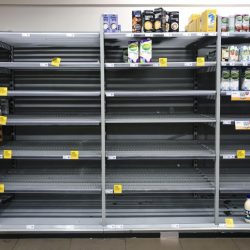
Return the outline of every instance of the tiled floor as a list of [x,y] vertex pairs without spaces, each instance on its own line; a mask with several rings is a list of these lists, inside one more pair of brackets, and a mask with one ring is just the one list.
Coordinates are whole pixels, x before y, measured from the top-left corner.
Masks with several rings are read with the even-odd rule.
[[178,240],[174,239],[142,238],[107,239],[90,239],[82,238],[84,239],[76,238],[71,239],[69,238],[65,239],[59,238],[60,239],[52,238],[45,238],[41,239],[0,239],[0,250],[164,250],[162,249],[171,250],[250,250],[250,238],[182,238]]

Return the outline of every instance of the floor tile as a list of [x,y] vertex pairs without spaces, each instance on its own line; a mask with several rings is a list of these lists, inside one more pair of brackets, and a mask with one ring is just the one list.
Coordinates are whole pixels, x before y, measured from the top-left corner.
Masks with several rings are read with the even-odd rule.
[[239,250],[249,250],[250,248],[250,238],[234,238],[232,239],[234,243],[238,246]]
[[17,239],[0,239],[0,250],[12,250],[16,244],[17,243]]
[[72,239],[71,244],[70,250],[125,250],[125,239]]
[[234,243],[232,239],[228,238],[187,238],[185,239],[180,239],[180,240],[183,250],[239,250],[235,243]]
[[69,250],[70,246],[71,239],[55,238],[44,238],[40,239],[19,239],[14,249],[15,250]]
[[170,250],[181,250],[181,247],[178,239],[168,239],[150,238],[127,238],[126,241],[126,250]]

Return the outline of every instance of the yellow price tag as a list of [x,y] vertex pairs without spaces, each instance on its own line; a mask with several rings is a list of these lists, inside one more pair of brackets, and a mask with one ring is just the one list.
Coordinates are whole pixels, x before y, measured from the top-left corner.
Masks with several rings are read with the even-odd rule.
[[0,116],[0,125],[6,125],[7,123],[7,117],[5,116]]
[[5,191],[5,187],[3,183],[0,183],[0,193],[4,193]]
[[159,66],[162,67],[167,67],[168,66],[168,62],[167,58],[159,58]]
[[8,88],[6,87],[0,87],[0,96],[7,96],[8,94]]
[[199,66],[205,66],[205,58],[203,57],[197,57],[196,61],[196,65]]
[[234,219],[232,218],[225,218],[225,224],[227,228],[233,228],[234,226]]
[[6,159],[12,159],[12,150],[4,150],[3,153],[3,158]]
[[245,159],[246,155],[246,151],[244,150],[237,150],[237,158],[240,159]]
[[70,159],[73,160],[78,160],[79,158],[79,151],[70,151]]
[[57,57],[58,58],[53,58],[51,62],[51,65],[57,67],[59,67],[61,62],[61,58]]
[[123,187],[122,184],[114,184],[114,189],[113,187],[114,194],[122,194]]

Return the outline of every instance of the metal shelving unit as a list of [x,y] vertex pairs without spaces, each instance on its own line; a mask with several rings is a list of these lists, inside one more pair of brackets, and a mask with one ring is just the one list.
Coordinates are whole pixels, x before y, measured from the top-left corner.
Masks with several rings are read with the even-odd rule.
[[[0,148],[1,176],[0,184],[4,184],[5,193],[1,195],[0,232],[112,232],[211,231],[250,231],[250,226],[243,221],[243,204],[245,195],[249,190],[250,173],[247,168],[250,157],[249,131],[235,131],[235,121],[248,121],[247,101],[230,101],[231,91],[220,92],[221,67],[247,67],[249,63],[221,62],[221,46],[227,44],[249,42],[250,35],[241,33],[191,33],[187,32],[171,33],[53,33],[32,33],[0,32],[0,39],[3,55],[0,62],[0,87],[8,87],[8,94],[0,98],[1,116],[7,117],[6,125],[0,127],[2,135]],[[152,63],[146,64],[135,63],[131,64],[126,63],[127,42],[134,39],[139,41],[147,36],[153,40],[153,54]],[[210,51],[215,57],[207,59],[204,66],[197,66],[196,57],[205,57]],[[227,227],[223,220],[229,216],[234,217],[234,228]],[[63,59],[59,67],[51,66],[51,59],[58,56]],[[161,67],[158,62],[159,57],[168,57],[168,67]],[[239,159],[237,150],[245,150],[244,160]],[[121,194],[114,189],[116,185],[122,187]],[[11,152],[10,160],[6,155]]]

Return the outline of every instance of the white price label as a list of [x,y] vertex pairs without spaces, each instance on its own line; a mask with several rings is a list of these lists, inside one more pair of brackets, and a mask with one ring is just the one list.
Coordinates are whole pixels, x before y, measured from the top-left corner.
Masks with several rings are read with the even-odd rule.
[[107,225],[107,228],[112,229],[123,229],[123,225],[110,224],[112,225]]
[[113,194],[113,189],[106,189],[105,193],[108,194]]
[[126,37],[134,37],[134,34],[132,33],[128,33],[127,32]]
[[226,224],[224,223],[220,223],[219,226],[221,228],[225,228],[226,226]]
[[35,229],[35,225],[26,225],[26,229],[29,230],[34,230]]
[[171,224],[171,228],[179,229],[180,228],[180,224]]
[[3,155],[0,155],[0,159],[3,159]]
[[67,159],[66,160],[70,159],[70,155],[63,155],[63,159]]
[[106,95],[108,97],[114,97],[115,96],[114,92],[107,92]]
[[188,62],[184,63],[184,66],[187,67],[192,67],[193,63],[192,65],[192,62]]
[[230,91],[226,91],[226,96],[231,96],[232,94],[232,92]]
[[229,37],[230,33],[228,32],[222,32],[222,36]]
[[221,158],[226,159],[235,159],[235,155],[233,154],[226,154],[221,156],[223,157]]
[[215,32],[210,32],[209,31],[208,36],[216,36],[218,34]]
[[250,130],[250,121],[235,121],[235,129],[238,130]]
[[235,66],[235,62],[230,62],[229,65],[231,66]]
[[74,38],[75,36],[75,34],[73,33],[66,33],[66,37]]
[[145,33],[145,37],[153,37],[153,33]]
[[248,62],[242,62],[243,67],[244,66],[248,66]]
[[48,67],[50,65],[47,63],[40,63],[40,67]]
[[108,156],[108,159],[111,160],[116,160],[116,156]]
[[106,63],[106,67],[114,67],[114,63]]
[[223,120],[222,124],[223,122],[223,125],[231,125],[233,121],[231,120]]
[[183,36],[191,36],[191,33],[189,32],[185,32],[184,31]]
[[223,66],[226,66],[227,64],[227,62],[221,62],[222,67]]
[[198,36],[202,37],[205,36],[205,33],[201,32],[198,32],[197,35]]
[[159,67],[159,63],[153,63],[152,66],[155,67]]
[[130,67],[138,67],[138,63],[130,63]]
[[30,33],[22,33],[22,35],[21,33],[22,37],[30,37]]
[[164,33],[164,37],[172,37],[174,35],[171,33]]

